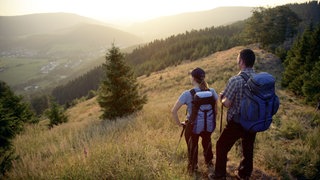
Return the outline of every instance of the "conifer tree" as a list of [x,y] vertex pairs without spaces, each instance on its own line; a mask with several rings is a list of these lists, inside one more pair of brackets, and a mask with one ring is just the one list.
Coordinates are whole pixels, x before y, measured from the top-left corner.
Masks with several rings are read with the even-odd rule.
[[245,40],[248,43],[255,43],[259,42],[265,47],[272,46],[276,46],[282,44],[287,38],[291,38],[295,35],[296,29],[300,21],[299,17],[287,6],[279,6],[274,8],[259,8],[253,11],[253,15],[248,19],[244,31]]
[[68,121],[68,117],[65,113],[65,110],[55,102],[52,100],[51,99],[50,108],[45,113],[47,117],[48,117],[50,121],[49,128],[51,128],[55,125],[58,125],[64,123]]
[[306,79],[302,88],[303,93],[306,97],[306,102],[310,104],[315,104],[320,101],[320,56],[318,60],[318,61],[315,65],[311,73],[309,74],[310,76]]
[[314,104],[320,101],[320,24],[319,24],[310,36],[310,44],[309,48],[310,48],[306,58],[305,70],[304,83],[302,87],[302,89],[303,95],[307,98],[305,99],[307,103]]
[[137,111],[142,109],[144,104],[146,103],[146,96],[140,95],[138,91],[139,85],[136,78],[133,73],[132,69],[125,63],[124,59],[124,54],[121,53],[119,48],[112,44],[112,47],[108,51],[106,55],[106,61],[103,65],[105,76],[100,85],[99,89],[98,102],[101,107],[103,111],[102,118],[104,119],[115,120],[115,118],[129,115]]
[[312,24],[308,29],[305,30],[301,37],[298,38],[289,52],[287,57],[284,62],[285,70],[283,74],[282,83],[283,86],[287,87],[297,95],[304,96],[307,103],[314,104],[319,101],[320,95],[320,80],[319,76],[320,70],[320,24],[316,28],[312,28]]
[[286,69],[284,73],[283,74],[282,85],[289,88],[291,90],[297,95],[302,95],[302,89],[304,73],[304,67],[306,64],[306,60],[307,54],[309,50],[309,45],[311,30],[307,29],[300,38],[299,38],[295,41],[293,46],[291,49],[288,53],[287,57],[284,62],[285,67]]
[[29,108],[29,107],[26,103],[22,102],[22,97],[14,94],[14,93],[6,83],[0,80],[0,179],[11,166],[11,162],[14,157],[14,150],[12,145],[12,141],[15,136],[23,130],[24,123],[34,123],[38,122],[33,113]]
[[45,110],[49,108],[49,99],[48,95],[44,94],[38,94],[36,95],[35,95],[30,98],[30,102],[33,109],[35,111],[36,115],[40,116]]

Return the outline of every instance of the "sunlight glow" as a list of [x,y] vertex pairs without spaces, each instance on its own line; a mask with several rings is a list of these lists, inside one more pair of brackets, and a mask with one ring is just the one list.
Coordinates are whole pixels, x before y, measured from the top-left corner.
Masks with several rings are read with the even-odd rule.
[[250,6],[254,7],[259,6],[272,6],[290,3],[296,3],[308,2],[305,0],[250,0],[246,1],[234,0],[225,1],[209,0],[134,0],[61,0],[46,1],[42,0],[0,0],[0,15],[19,15],[36,13],[57,12],[67,12],[102,20],[115,21],[144,21],[152,18],[177,14],[185,12],[199,11],[208,10],[223,6]]

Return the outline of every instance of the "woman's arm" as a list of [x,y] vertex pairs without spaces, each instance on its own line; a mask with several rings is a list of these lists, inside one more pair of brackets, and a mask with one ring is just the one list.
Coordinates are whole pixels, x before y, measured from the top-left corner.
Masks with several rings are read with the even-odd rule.
[[175,121],[178,126],[183,126],[183,124],[181,124],[181,123],[178,116],[178,111],[181,107],[183,104],[178,100],[175,104],[171,111],[173,117]]

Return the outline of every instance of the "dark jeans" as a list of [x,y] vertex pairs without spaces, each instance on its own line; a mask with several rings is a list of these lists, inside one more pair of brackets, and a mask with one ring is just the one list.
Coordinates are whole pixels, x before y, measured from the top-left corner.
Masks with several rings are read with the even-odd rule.
[[188,148],[188,166],[193,169],[197,167],[198,159],[198,145],[199,137],[203,138],[202,139],[203,154],[205,159],[206,164],[211,163],[213,158],[212,147],[211,138],[211,134],[213,133],[207,132],[202,132],[199,134],[194,134],[192,131],[192,127],[189,123],[186,128],[185,134],[185,138]]
[[216,157],[215,174],[218,176],[225,176],[226,174],[227,155],[230,150],[237,140],[241,138],[242,142],[242,148],[243,158],[238,168],[239,173],[240,177],[250,176],[252,172],[253,168],[253,153],[254,143],[256,135],[256,133],[251,133],[247,131],[244,130],[241,125],[232,121],[229,121],[226,127],[223,131],[217,142],[216,147]]

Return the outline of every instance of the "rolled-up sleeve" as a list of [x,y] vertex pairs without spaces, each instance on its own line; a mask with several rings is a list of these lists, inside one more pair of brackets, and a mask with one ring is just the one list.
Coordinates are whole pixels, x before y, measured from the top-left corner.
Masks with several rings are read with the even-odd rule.
[[218,93],[217,95],[216,91],[212,88],[210,89],[213,95],[215,100],[218,100]]
[[188,95],[189,91],[187,91],[183,92],[180,96],[179,99],[178,99],[180,103],[185,104],[187,104]]

